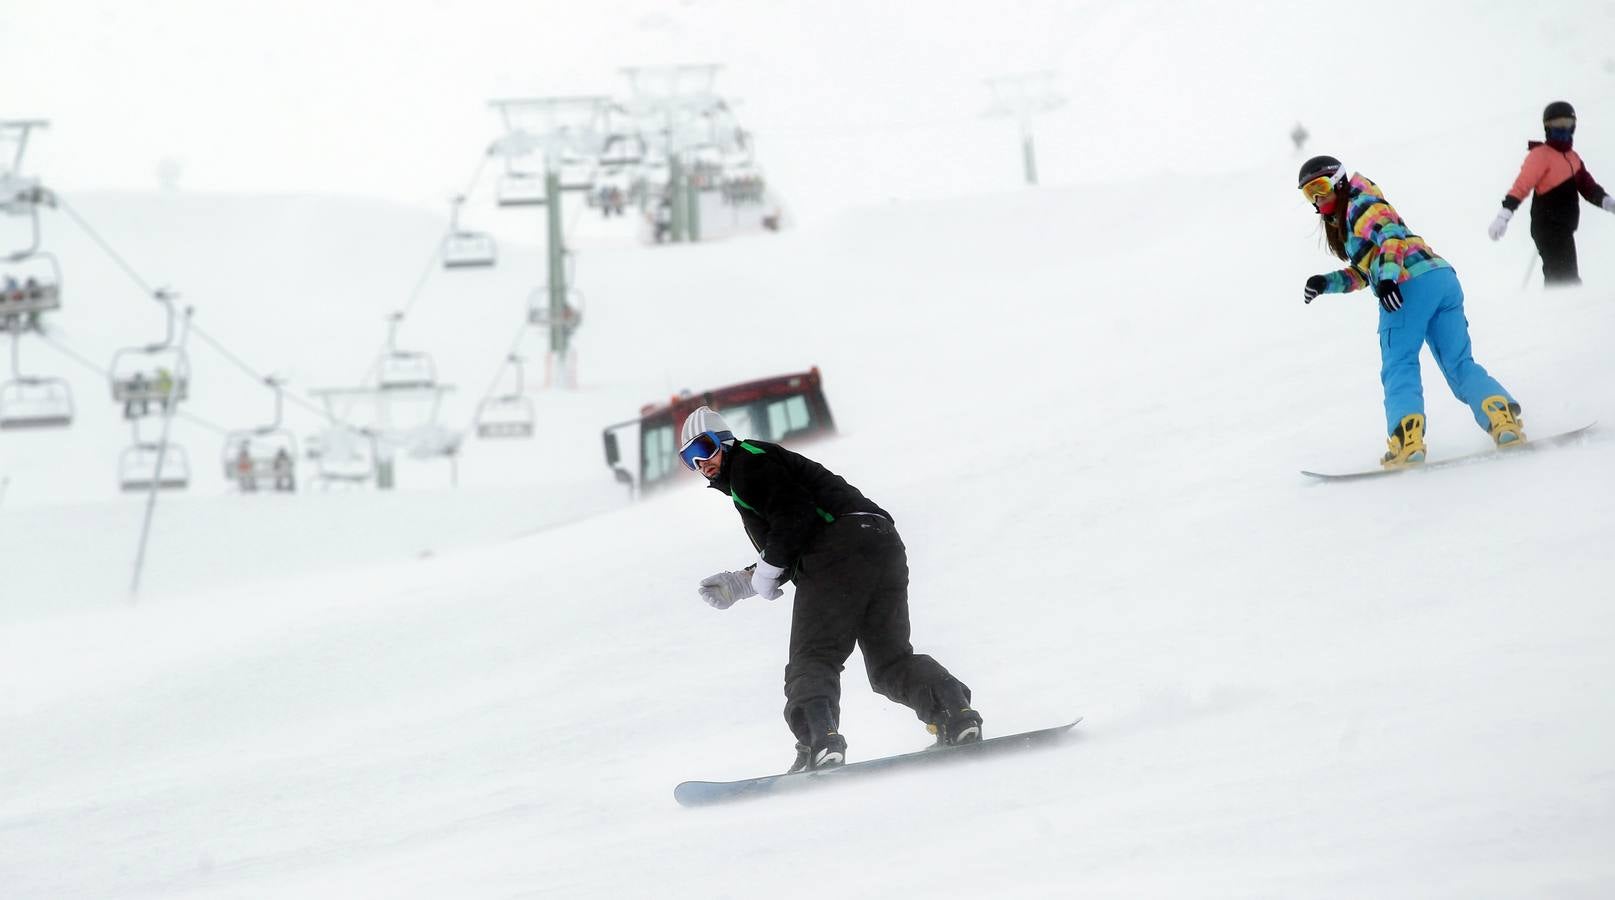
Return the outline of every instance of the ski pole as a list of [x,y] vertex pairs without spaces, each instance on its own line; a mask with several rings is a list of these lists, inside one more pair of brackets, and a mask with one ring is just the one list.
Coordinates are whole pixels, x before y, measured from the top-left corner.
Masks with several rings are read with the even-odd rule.
[[1520,290],[1525,290],[1529,285],[1532,274],[1535,269],[1538,256],[1537,252],[1533,251],[1529,259],[1524,278],[1523,278]]

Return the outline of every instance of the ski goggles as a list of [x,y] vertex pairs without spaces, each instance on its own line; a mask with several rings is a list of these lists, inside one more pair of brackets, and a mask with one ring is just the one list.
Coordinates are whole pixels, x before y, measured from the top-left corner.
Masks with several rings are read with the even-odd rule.
[[720,452],[724,441],[733,439],[733,434],[727,431],[721,432],[706,431],[698,434],[680,448],[679,456],[684,465],[692,471],[698,471],[699,463],[708,459]]
[[1559,129],[1574,130],[1576,123],[1576,119],[1572,116],[1557,117],[1543,121],[1545,128],[1552,129]]
[[1300,190],[1309,202],[1316,206],[1334,194],[1336,176],[1332,174],[1326,174],[1318,177],[1301,186]]

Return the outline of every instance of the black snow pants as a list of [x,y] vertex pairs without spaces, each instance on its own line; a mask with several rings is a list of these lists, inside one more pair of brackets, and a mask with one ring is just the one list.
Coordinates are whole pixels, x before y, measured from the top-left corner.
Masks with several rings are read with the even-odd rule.
[[1574,237],[1575,226],[1571,224],[1533,219],[1530,230],[1541,260],[1545,283],[1548,287],[1580,284],[1576,247]]
[[954,709],[969,706],[970,690],[928,655],[915,654],[911,645],[907,592],[909,575],[904,546],[892,522],[878,515],[844,515],[827,526],[814,540],[797,564],[788,664],[785,669],[785,719],[799,741],[810,742],[809,720],[828,703],[830,729],[837,729],[840,715],[840,674],[856,643],[863,655],[871,687],[880,694],[913,710],[921,721],[932,724],[943,707]]

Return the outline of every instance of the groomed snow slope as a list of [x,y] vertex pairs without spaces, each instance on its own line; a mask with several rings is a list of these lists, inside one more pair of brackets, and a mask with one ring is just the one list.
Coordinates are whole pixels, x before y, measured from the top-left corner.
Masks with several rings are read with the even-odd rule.
[[[1553,294],[1519,287],[1529,253],[1522,223],[1498,246],[1482,232],[1528,132],[1516,123],[1454,117],[1435,135],[1344,150],[1463,277],[1477,357],[1521,399],[1531,434],[1604,422],[1583,446],[1351,486],[1306,484],[1297,469],[1370,466],[1382,440],[1373,301],[1365,294],[1299,303],[1301,280],[1331,265],[1293,189],[1289,157],[1238,173],[892,204],[780,235],[684,248],[602,248],[578,261],[593,304],[580,338],[583,390],[542,396],[543,439],[517,447],[471,446],[458,493],[418,467],[401,492],[234,498],[217,482],[159,507],[149,591],[134,605],[122,597],[140,501],[105,498],[123,430],[87,373],[75,431],[0,443],[14,493],[1,511],[0,892],[9,897],[898,897],[1606,897],[1615,887],[1615,707],[1609,548],[1615,540],[1615,312],[1614,219],[1588,208],[1580,237],[1586,288]],[[753,599],[720,614],[698,602],[696,580],[751,556],[731,510],[694,484],[627,506],[599,459],[598,429],[669,393],[819,364],[843,435],[811,452],[893,511],[910,552],[915,642],[967,680],[994,734],[1087,716],[1076,739],[1055,751],[698,812],[672,804],[676,781],[777,771],[792,749],[778,714],[788,609]],[[381,338],[380,316],[411,287],[438,223],[361,201],[122,197],[84,196],[78,206],[136,261],[169,254],[221,338],[314,384],[356,378]],[[507,271],[432,281],[404,340],[434,350],[448,378],[479,390],[517,325],[531,251]],[[107,299],[119,278],[84,245],[71,252],[88,297],[62,312],[63,339],[99,361],[135,326]],[[911,750],[928,738],[910,714],[868,693],[855,655],[847,672],[843,727],[857,757]],[[1425,358],[1431,448],[1440,457],[1487,444]],[[198,416],[261,418],[265,397],[214,360],[216,395],[197,397]],[[244,274],[231,237],[279,220],[275,260]],[[1590,118],[1577,139],[1591,158],[1615,158],[1615,127]],[[217,441],[191,431],[198,460],[214,463]]]

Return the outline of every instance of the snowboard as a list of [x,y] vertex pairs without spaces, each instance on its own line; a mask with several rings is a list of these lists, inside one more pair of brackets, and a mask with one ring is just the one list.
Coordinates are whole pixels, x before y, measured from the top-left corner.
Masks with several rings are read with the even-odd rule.
[[727,782],[685,781],[674,789],[674,798],[682,806],[693,807],[781,793],[846,781],[869,775],[948,761],[959,761],[1049,744],[1057,741],[1083,719],[1079,717],[1072,722],[1059,726],[992,738],[960,746],[937,746],[910,753],[850,763],[824,770],[772,775]]
[[1378,468],[1370,470],[1339,474],[1331,474],[1302,470],[1303,475],[1325,481],[1345,481],[1375,478],[1410,472],[1437,469],[1524,454],[1577,441],[1595,426],[1595,422],[1570,431],[1542,438],[1528,438],[1524,444],[1507,449],[1491,448],[1460,456],[1430,461],[1416,465],[1393,469]]

